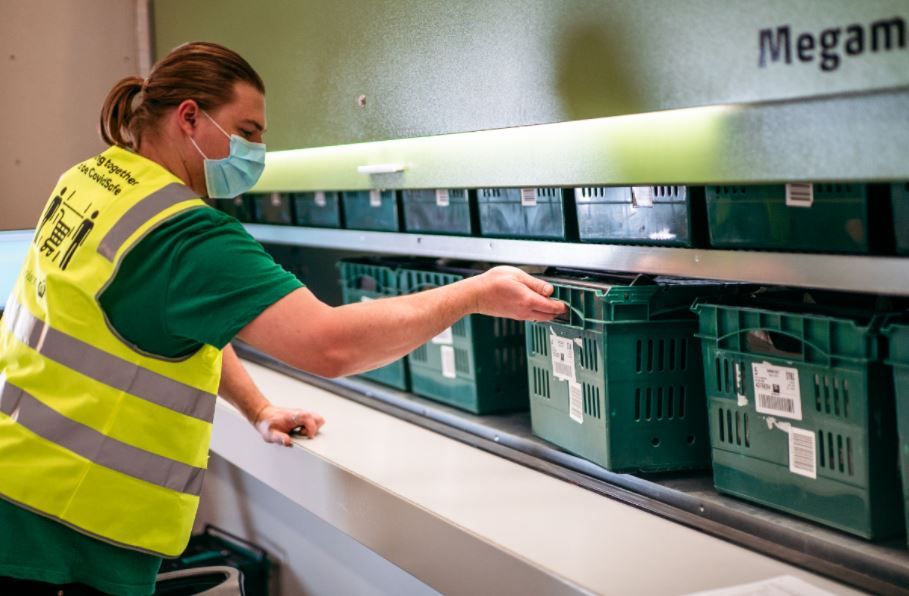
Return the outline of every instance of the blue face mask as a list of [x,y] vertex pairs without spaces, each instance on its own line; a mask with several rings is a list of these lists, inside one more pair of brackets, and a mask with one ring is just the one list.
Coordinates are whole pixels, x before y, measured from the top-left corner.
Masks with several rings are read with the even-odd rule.
[[209,115],[203,109],[202,113],[230,140],[229,155],[222,159],[210,159],[203,153],[194,140],[190,137],[191,142],[204,159],[204,170],[207,190],[209,198],[232,198],[248,192],[258,180],[262,173],[265,163],[266,146],[262,143],[250,142],[235,134],[228,135],[220,125]]

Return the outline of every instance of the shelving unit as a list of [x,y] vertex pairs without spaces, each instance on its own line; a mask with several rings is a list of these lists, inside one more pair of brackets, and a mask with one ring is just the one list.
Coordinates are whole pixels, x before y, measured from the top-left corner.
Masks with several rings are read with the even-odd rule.
[[357,378],[327,380],[293,369],[242,343],[236,343],[235,348],[241,357],[388,414],[622,502],[781,560],[836,579],[873,593],[892,594],[909,593],[909,554],[902,540],[873,543],[784,514],[719,494],[713,488],[710,474],[706,472],[650,475],[615,474],[561,450],[532,435],[528,413],[485,416],[477,416],[397,390]]

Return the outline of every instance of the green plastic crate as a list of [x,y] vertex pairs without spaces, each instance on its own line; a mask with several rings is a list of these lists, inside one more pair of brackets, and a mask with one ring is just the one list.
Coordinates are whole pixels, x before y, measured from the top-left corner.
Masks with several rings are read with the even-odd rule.
[[600,187],[575,188],[575,197],[580,241],[587,242],[620,243],[692,247],[706,244],[706,221],[703,188],[682,186]]
[[825,184],[790,184],[739,186],[707,186],[706,191],[710,242],[713,247],[804,252],[823,252],[865,254],[885,249],[888,242],[886,238],[892,231],[884,230],[885,216],[878,211],[884,209],[886,201],[870,200],[868,184]]
[[294,211],[294,223],[301,226],[332,228],[343,228],[343,221],[340,196],[340,192],[302,192],[290,193]]
[[[392,261],[377,259],[361,258],[363,259],[346,259],[338,262],[343,301],[348,304],[400,295],[399,278],[399,265]],[[381,368],[363,373],[359,376],[408,392],[410,388],[406,358],[402,358]]]
[[477,190],[477,204],[479,215],[480,235],[490,237],[538,239],[547,240],[566,240],[573,239],[575,235],[574,215],[572,207],[571,195],[561,188],[482,188]]
[[[524,346],[524,327],[522,322],[480,315],[471,315],[456,322],[448,331],[413,351],[407,358],[413,393],[477,414],[527,410],[528,404]],[[440,267],[435,270],[427,268],[404,268],[401,272],[401,292],[407,294],[417,292],[457,282],[480,271],[453,267]]]
[[901,493],[897,475],[896,444],[892,380],[881,358],[878,318],[839,308],[828,308],[814,298],[815,304],[763,300],[732,304],[697,304],[692,308],[699,314],[711,438],[714,480],[718,490],[867,538],[884,538],[903,533],[904,525]]
[[342,193],[343,209],[347,229],[398,232],[401,228],[396,190],[372,190],[370,191],[347,191]]
[[893,223],[895,229],[896,243],[896,253],[902,255],[909,255],[909,182],[892,183],[890,186],[892,207]]
[[407,232],[460,235],[472,235],[477,228],[470,193],[467,189],[430,189],[414,190],[402,190],[402,201],[404,212],[404,227]]
[[675,280],[656,280],[636,276],[556,273],[546,279],[554,285],[554,297],[570,305],[569,317],[548,323],[527,322],[527,349],[532,429],[536,435],[612,471],[660,471],[709,468],[709,452],[699,347],[695,337],[696,321],[688,309],[697,297],[719,293],[721,285]]
[[256,223],[283,225],[292,225],[294,222],[293,211],[293,203],[287,195],[280,193],[250,193],[247,196],[252,209],[253,219]]
[[[242,572],[244,593],[247,596],[268,596],[272,563],[264,549],[228,532],[210,524],[206,524],[202,532],[191,536],[188,546],[178,559],[163,559],[160,570],[161,573],[212,566],[226,566],[236,568]],[[165,587],[159,587],[155,594],[165,595],[180,595],[200,593],[203,589],[212,587],[204,584],[197,586],[190,580],[184,583],[172,579]]]
[[254,219],[250,201],[247,195],[243,195],[230,199],[213,199],[214,206],[219,210],[235,218],[242,223],[254,223]]
[[903,322],[890,325],[884,331],[889,337],[889,350],[890,356],[889,363],[891,364],[894,378],[894,387],[896,402],[896,412],[899,448],[899,456],[903,490],[904,508],[907,530],[909,530],[909,323]]

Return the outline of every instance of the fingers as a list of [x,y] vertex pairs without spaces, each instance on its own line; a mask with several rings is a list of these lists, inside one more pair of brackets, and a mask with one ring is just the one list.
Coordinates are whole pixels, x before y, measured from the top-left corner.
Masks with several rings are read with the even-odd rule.
[[522,281],[535,292],[540,295],[547,297],[551,296],[554,290],[553,286],[549,283],[545,281],[530,275],[525,272],[518,270],[521,273]]
[[324,425],[325,421],[323,417],[317,414],[300,410],[294,413],[292,417],[293,428],[300,427],[305,435],[309,438],[315,437],[321,427]]

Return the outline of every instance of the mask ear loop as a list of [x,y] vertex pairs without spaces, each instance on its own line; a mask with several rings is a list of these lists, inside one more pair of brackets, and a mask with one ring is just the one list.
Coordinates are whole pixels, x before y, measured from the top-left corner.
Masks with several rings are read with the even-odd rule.
[[192,137],[189,137],[189,138],[191,142],[194,146],[199,154],[205,159],[209,159],[201,150]]
[[227,137],[229,138],[231,137],[207,112],[207,111],[199,109],[203,112],[202,113]]

